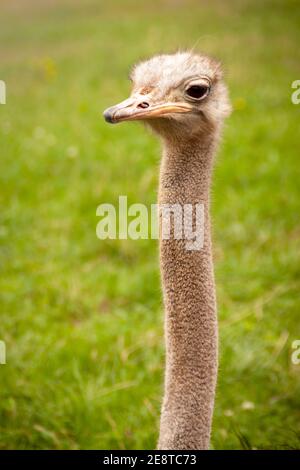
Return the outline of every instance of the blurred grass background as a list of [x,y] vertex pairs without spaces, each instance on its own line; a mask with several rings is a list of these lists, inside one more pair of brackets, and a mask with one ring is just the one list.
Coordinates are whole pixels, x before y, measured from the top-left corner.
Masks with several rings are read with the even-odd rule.
[[101,118],[102,109],[126,97],[130,88],[127,76],[132,63],[159,52],[194,46],[223,60],[235,112],[228,121],[214,176],[213,205],[215,264],[220,325],[220,370],[212,439],[214,449],[299,447],[300,419],[300,368],[291,364],[291,343],[300,337],[299,317],[300,257],[300,202],[299,127],[300,107],[291,103],[291,83],[300,77],[300,11],[298,1],[220,0],[201,1],[157,0],[151,2],[79,0],[1,1],[0,34],[0,78],[7,83],[7,104],[0,107],[1,168],[0,173],[1,222],[0,229],[1,304],[0,337],[7,344],[7,365],[0,367],[0,449],[91,448],[126,449],[155,448],[162,389],[164,359],[162,309],[156,241],[101,241],[96,238],[96,207],[103,202],[117,203],[119,194],[128,195],[129,203],[142,202],[148,205],[155,202],[160,151],[158,142],[137,123],[110,127]]

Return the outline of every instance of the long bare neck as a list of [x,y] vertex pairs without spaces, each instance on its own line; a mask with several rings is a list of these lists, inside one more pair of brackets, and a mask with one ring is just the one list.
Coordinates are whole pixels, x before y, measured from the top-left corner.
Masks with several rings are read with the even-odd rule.
[[162,409],[158,449],[207,449],[209,445],[217,372],[217,352],[218,336],[216,312],[215,291],[211,246],[209,207],[211,173],[216,136],[213,132],[207,135],[199,136],[184,143],[170,142],[165,144],[160,177],[159,204],[204,204],[204,242],[201,250],[188,250],[185,239],[160,239],[160,258],[165,310],[166,359],[165,392]]

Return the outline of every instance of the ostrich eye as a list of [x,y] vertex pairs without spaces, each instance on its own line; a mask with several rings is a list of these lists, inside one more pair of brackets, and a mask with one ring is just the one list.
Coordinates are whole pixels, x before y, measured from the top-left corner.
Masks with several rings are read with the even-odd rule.
[[196,100],[199,100],[205,97],[209,92],[209,87],[204,85],[193,85],[188,88],[187,87],[186,94],[189,95],[187,96]]

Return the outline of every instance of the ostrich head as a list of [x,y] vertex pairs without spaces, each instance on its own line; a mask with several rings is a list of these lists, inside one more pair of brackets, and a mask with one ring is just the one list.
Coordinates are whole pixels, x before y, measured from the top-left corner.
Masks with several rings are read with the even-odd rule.
[[130,76],[133,85],[132,92],[129,98],[122,102],[105,110],[104,117],[107,122],[114,123],[125,121],[141,120],[147,123],[158,133],[165,137],[178,135],[182,138],[183,133],[189,136],[196,135],[210,128],[219,127],[223,120],[230,112],[230,107],[226,88],[222,80],[222,74],[220,64],[205,56],[185,52],[173,54],[156,56],[147,61],[138,64],[134,67]]

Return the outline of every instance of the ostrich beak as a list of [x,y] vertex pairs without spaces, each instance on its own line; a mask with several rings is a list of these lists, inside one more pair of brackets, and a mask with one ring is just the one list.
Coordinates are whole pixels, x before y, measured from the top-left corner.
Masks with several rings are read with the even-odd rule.
[[144,95],[139,95],[131,97],[120,103],[105,110],[103,114],[105,120],[110,123],[116,123],[124,121],[151,119],[165,116],[169,114],[178,113],[186,113],[192,111],[193,107],[187,103],[168,102],[164,103],[151,105],[151,104]]

